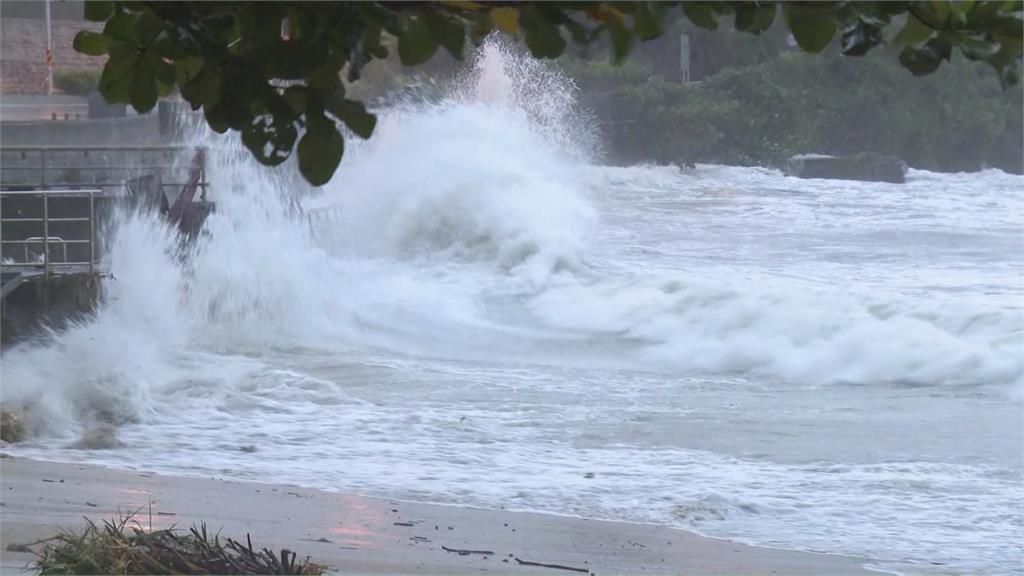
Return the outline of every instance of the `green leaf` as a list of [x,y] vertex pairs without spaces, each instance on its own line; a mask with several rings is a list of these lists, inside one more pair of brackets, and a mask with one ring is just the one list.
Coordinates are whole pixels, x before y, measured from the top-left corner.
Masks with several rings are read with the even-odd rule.
[[195,78],[203,68],[203,59],[197,56],[191,56],[177,60],[174,64],[177,71],[177,76],[176,80],[178,84],[183,85]]
[[381,28],[380,24],[373,20],[369,20],[364,34],[362,43],[364,53],[368,54],[379,59],[385,59],[388,55],[388,51],[386,47],[381,44]]
[[302,114],[306,111],[308,100],[308,88],[303,86],[291,86],[286,89],[283,94],[284,98],[295,113]]
[[114,8],[113,2],[109,1],[87,0],[84,4],[84,16],[86,20],[94,22],[101,22],[107,20],[113,12]]
[[938,22],[941,26],[945,26],[949,21],[951,13],[951,3],[947,0],[933,0],[925,4],[935,16]]
[[138,38],[135,26],[138,16],[122,12],[116,14],[106,22],[103,33],[111,39],[129,43],[138,44]]
[[638,37],[644,40],[656,38],[662,34],[662,30],[660,17],[647,4],[639,4],[632,15],[633,29],[633,33]]
[[154,52],[162,57],[177,61],[177,60],[184,59],[189,56],[188,50],[174,37],[164,31],[157,38],[153,40],[149,47],[149,52]]
[[230,128],[229,124],[222,105],[218,102],[217,104],[209,106],[204,106],[204,117],[207,123],[215,132],[223,134]]
[[717,29],[718,25],[715,19],[713,9],[710,4],[703,2],[683,2],[682,6],[683,12],[688,19],[694,24],[701,28],[709,30],[713,30]]
[[[183,65],[178,66],[180,94],[191,104],[193,111],[202,108],[208,109],[220,103],[222,82],[222,67],[214,62],[204,61],[198,57],[190,57],[184,61]],[[182,79],[187,75],[188,80]]]
[[398,51],[402,64],[408,66],[420,64],[430,59],[436,51],[438,46],[438,41],[427,22],[426,18],[422,16],[407,18],[404,29],[398,40]]
[[775,16],[775,4],[764,5],[748,4],[736,5],[735,21],[734,21],[736,29],[754,34],[758,34],[771,27]]
[[844,32],[841,38],[842,51],[844,55],[851,56],[862,56],[882,41],[882,29],[859,20],[856,25]]
[[924,24],[914,16],[908,13],[905,25],[897,35],[891,40],[893,45],[899,47],[923,42],[929,38],[933,32],[931,28]]
[[960,49],[964,56],[973,60],[986,60],[994,56],[999,52],[1000,48],[998,44],[975,38],[963,38],[959,43]]
[[559,31],[558,27],[552,24],[540,14],[536,4],[526,4],[520,10],[520,25],[524,32],[525,43],[535,57],[542,58],[555,58],[562,54],[567,43]]
[[306,131],[297,146],[299,171],[309,183],[315,186],[320,186],[328,182],[333,175],[342,158],[344,147],[343,139],[333,122],[324,117],[321,112],[319,118],[315,116],[307,116]]
[[461,60],[465,42],[466,32],[462,25],[458,22],[452,19],[437,13],[430,13],[428,21],[434,35],[442,46],[454,57]]
[[[241,131],[241,139],[244,144],[261,164],[269,166],[276,166],[287,160],[291,153],[297,137],[297,131],[293,123],[278,123],[267,117],[254,118],[252,123]],[[267,147],[268,143],[270,147],[268,151]]]
[[107,53],[110,46],[110,40],[102,34],[86,30],[81,30],[76,35],[73,41],[73,48],[78,52],[93,56],[99,56]]
[[317,90],[330,93],[336,90],[341,86],[340,71],[342,63],[339,59],[332,57],[327,57],[320,66],[310,73],[306,78],[308,84]]
[[610,35],[612,41],[613,63],[617,64],[622,62],[628,55],[632,47],[632,43],[633,37],[623,24],[619,23],[614,23],[609,26]]
[[174,85],[176,82],[176,70],[173,65],[163,60],[159,55],[147,51],[146,56],[157,80],[166,85]]
[[147,112],[154,107],[158,99],[158,88],[153,70],[146,58],[136,58],[136,62],[132,73],[131,82],[131,91],[130,102],[134,109],[139,112]]
[[118,43],[111,46],[108,59],[105,65],[99,81],[98,88],[108,102],[129,102],[131,94],[131,82],[135,65],[138,59],[138,53],[130,44]]
[[139,15],[135,25],[135,31],[141,45],[147,45],[159,35],[163,28],[163,21],[159,18],[150,10],[146,10]]
[[948,60],[951,54],[951,48],[949,44],[938,38],[934,38],[921,47],[907,46],[900,52],[899,57],[901,64],[916,76],[921,76],[930,74],[936,70],[944,59]]
[[827,46],[836,32],[837,28],[830,15],[819,10],[802,8],[798,5],[785,4],[783,8],[785,20],[798,45],[805,51],[815,53],[819,52]]
[[368,139],[372,134],[377,121],[376,116],[366,110],[365,105],[361,102],[344,98],[337,97],[327,99],[327,107],[330,112],[344,122],[347,127],[363,139]]
[[492,23],[501,31],[511,36],[517,36],[519,29],[519,13],[515,8],[509,7],[498,7],[490,9],[489,16]]

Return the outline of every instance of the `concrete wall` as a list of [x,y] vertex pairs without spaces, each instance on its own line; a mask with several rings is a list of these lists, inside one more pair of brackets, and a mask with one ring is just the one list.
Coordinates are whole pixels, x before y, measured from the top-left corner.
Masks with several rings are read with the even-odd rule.
[[3,122],[0,126],[0,141],[4,147],[13,146],[70,146],[93,145],[160,145],[173,143],[174,139],[161,135],[159,116],[154,113],[141,116],[78,121],[72,120],[50,120],[26,122]]
[[80,319],[93,311],[99,299],[100,289],[99,277],[95,274],[79,274],[46,278],[41,276],[24,282],[0,302],[0,343],[6,345],[23,341],[44,334],[44,327],[58,329],[75,320]]
[[[45,6],[43,1],[37,0],[4,0],[0,5],[0,18],[30,18],[41,19],[45,18]],[[51,18],[55,20],[67,20],[84,21],[84,2],[80,0],[50,0]]]

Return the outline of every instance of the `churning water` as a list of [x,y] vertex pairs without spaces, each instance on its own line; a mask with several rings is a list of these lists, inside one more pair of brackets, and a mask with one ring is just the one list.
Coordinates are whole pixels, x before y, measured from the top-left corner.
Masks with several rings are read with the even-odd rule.
[[[716,166],[617,168],[599,164],[592,125],[575,110],[571,83],[492,44],[444,99],[400,102],[383,115],[374,139],[350,149],[338,174],[322,195],[303,197],[304,209],[336,208],[337,218],[313,226],[294,208],[295,190],[283,173],[258,167],[227,139],[213,139],[213,190],[219,205],[200,241],[183,254],[172,234],[152,217],[125,215],[113,235],[104,305],[95,317],[40,342],[11,350],[3,358],[3,401],[32,404],[38,436],[11,451],[34,457],[301,484],[376,495],[676,525],[759,544],[864,555],[907,572],[1014,573],[1023,560],[1022,417],[1024,323],[1022,178],[992,170],[970,175],[912,171],[905,185],[792,179],[770,170]],[[96,423],[118,424],[120,447],[101,451],[67,448]]]

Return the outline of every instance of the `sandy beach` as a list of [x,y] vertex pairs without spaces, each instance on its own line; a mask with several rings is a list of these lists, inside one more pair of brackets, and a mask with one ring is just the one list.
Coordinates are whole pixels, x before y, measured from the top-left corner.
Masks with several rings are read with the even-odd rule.
[[60,528],[80,528],[83,516],[97,520],[140,509],[139,519],[144,525],[188,527],[202,520],[226,537],[243,538],[250,533],[255,545],[290,549],[343,573],[404,574],[461,574],[485,572],[503,574],[572,574],[570,570],[522,563],[554,564],[596,574],[791,574],[865,574],[863,559],[761,548],[701,536],[668,527],[578,519],[543,514],[501,511],[396,501],[312,490],[292,486],[166,476],[85,465],[41,462],[6,456],[0,462],[2,493],[0,500],[0,539],[3,543],[2,572],[15,573],[32,560],[31,554],[7,551],[11,543],[29,543],[52,535]]

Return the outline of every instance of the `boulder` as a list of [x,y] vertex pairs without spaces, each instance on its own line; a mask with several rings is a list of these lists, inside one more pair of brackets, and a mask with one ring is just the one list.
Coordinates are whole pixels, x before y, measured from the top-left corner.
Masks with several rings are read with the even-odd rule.
[[860,154],[845,156],[799,155],[791,158],[783,170],[786,175],[804,178],[817,178],[899,183],[904,183],[907,170],[907,164],[898,157],[866,152]]
[[27,431],[23,412],[21,409],[11,409],[6,407],[0,406],[0,440],[9,443],[16,443],[24,440]]

